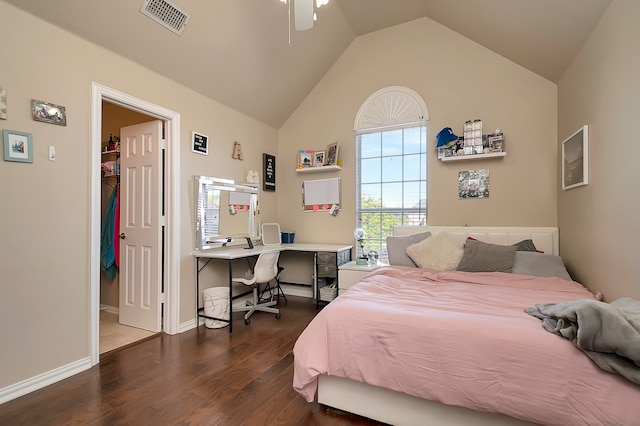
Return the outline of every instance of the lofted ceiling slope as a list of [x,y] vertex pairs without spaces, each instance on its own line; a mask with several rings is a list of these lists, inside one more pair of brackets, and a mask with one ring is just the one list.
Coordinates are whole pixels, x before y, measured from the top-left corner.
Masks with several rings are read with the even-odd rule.
[[318,21],[311,30],[300,32],[292,30],[289,44],[287,7],[278,0],[171,0],[192,17],[181,37],[174,34],[139,12],[143,0],[1,0],[156,71],[214,100],[276,128],[282,125],[356,37],[419,18],[428,17],[553,82],[557,82],[613,0],[333,0],[318,10]]

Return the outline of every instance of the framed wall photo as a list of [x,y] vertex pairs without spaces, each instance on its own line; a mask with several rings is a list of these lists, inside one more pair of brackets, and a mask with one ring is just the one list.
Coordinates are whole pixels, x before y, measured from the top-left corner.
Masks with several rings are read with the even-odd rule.
[[2,85],[0,83],[0,119],[2,119],[6,120],[7,118],[7,99],[6,88]]
[[32,99],[32,118],[33,120],[57,125],[66,126],[67,122],[65,107],[45,102],[40,100]]
[[192,134],[192,152],[197,153],[203,155],[208,155],[208,136],[198,133],[194,131]]
[[338,156],[338,151],[339,147],[338,142],[334,142],[336,143],[329,144],[327,147],[327,151],[325,161],[325,165],[335,165],[337,164]]
[[32,163],[33,161],[32,134],[5,129],[3,131],[4,157],[5,161],[10,161]]
[[562,142],[562,189],[565,190],[588,184],[588,125],[584,125]]

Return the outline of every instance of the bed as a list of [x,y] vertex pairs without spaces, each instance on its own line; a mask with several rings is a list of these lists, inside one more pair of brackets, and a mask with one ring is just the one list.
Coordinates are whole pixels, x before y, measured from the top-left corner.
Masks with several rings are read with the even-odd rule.
[[539,319],[525,313],[524,308],[547,302],[560,302],[598,298],[580,284],[572,281],[558,256],[558,230],[554,228],[518,228],[426,227],[394,229],[394,235],[412,244],[412,236],[429,232],[432,236],[446,234],[459,245],[475,241],[502,248],[530,240],[536,248],[528,250],[527,258],[554,260],[555,266],[544,266],[542,272],[513,263],[511,272],[442,271],[430,268],[402,265],[379,267],[324,308],[301,334],[294,347],[294,388],[308,400],[391,424],[441,425],[596,424],[636,425],[640,418],[640,387],[618,375],[603,371],[569,341],[543,330]]

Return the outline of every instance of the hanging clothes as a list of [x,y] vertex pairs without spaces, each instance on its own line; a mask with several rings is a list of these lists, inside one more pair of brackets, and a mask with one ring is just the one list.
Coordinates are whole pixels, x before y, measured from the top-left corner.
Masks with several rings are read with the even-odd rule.
[[118,190],[118,185],[113,190],[110,196],[106,212],[103,220],[101,236],[101,266],[109,278],[113,281],[116,275],[117,269],[113,247],[114,237],[114,221]]
[[119,267],[119,263],[120,247],[119,243],[120,229],[120,187],[118,183],[117,188],[117,193],[115,210],[114,217],[113,247],[114,257],[116,266]]

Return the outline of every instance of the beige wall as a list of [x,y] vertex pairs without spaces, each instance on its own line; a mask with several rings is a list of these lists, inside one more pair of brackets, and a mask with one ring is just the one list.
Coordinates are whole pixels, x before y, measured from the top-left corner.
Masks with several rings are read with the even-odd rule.
[[[429,110],[428,135],[428,175],[429,225],[509,225],[556,226],[556,102],[556,85],[426,18],[357,38],[280,130],[278,152],[278,216],[282,229],[296,232],[296,242],[328,242],[351,243],[355,220],[355,146],[354,121],[360,106],[374,92],[384,87],[397,85],[409,87],[422,96]],[[435,151],[435,134],[444,127],[450,127],[459,135],[466,119],[482,118],[486,130],[502,129],[506,138],[507,157],[501,159],[443,163],[438,161]],[[336,218],[324,213],[302,213],[300,187],[303,180],[341,177],[343,208]],[[296,174],[296,154],[299,149],[322,149],[334,141],[339,141],[343,170],[335,172]],[[490,170],[490,198],[483,200],[458,200],[457,171],[485,168]]]
[[640,106],[640,57],[637,50],[640,45],[640,27],[637,22],[640,15],[640,1],[615,0],[559,83],[559,100],[558,153],[564,139],[584,124],[589,124],[589,185],[558,192],[558,218],[561,253],[573,276],[594,291],[603,291],[606,300],[611,301],[624,296],[640,299],[640,263],[638,259],[637,239],[640,234],[640,195],[638,173],[635,169],[640,157],[640,137],[637,131]]
[[[0,194],[2,217],[0,224],[0,342],[0,365],[12,367],[0,369],[0,389],[21,381],[89,357],[90,232],[91,108],[91,83],[95,82],[140,98],[181,114],[180,240],[180,322],[184,323],[194,319],[194,269],[191,255],[193,244],[193,174],[212,175],[244,181],[248,169],[262,170],[262,152],[276,153],[278,131],[215,102],[134,63],[65,32],[0,1],[0,13],[3,23],[0,28],[0,79],[7,90],[8,120],[0,120],[0,127],[32,133],[34,150],[33,165],[0,161]],[[33,98],[66,106],[68,125],[64,127],[32,121],[29,101]],[[211,143],[210,154],[204,157],[190,152],[191,131],[198,131],[209,136]],[[276,218],[275,195],[262,196],[261,211],[272,220]],[[242,143],[244,161],[230,159],[234,140]],[[56,146],[57,160],[51,163],[47,158],[49,144]]]

